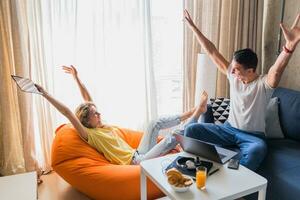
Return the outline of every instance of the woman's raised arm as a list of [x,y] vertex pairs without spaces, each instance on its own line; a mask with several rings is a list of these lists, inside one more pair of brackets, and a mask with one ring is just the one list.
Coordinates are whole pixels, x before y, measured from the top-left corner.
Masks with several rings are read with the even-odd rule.
[[47,99],[59,112],[69,119],[69,120],[82,138],[87,141],[88,137],[88,134],[84,127],[79,120],[71,110],[63,104],[57,100],[45,91],[40,85],[36,84],[35,85],[39,91],[39,92],[43,93],[41,95]]
[[78,86],[80,90],[82,96],[84,100],[84,101],[88,102],[86,101],[92,101],[91,95],[90,94],[85,86],[81,81],[78,76],[78,73],[76,69],[73,65],[70,65],[70,67],[66,66],[62,66],[62,67],[66,74],[67,73],[72,74],[72,75]]

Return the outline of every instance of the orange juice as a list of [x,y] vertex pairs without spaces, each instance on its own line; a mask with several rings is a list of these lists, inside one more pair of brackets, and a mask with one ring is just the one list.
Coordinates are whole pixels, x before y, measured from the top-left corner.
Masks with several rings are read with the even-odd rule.
[[206,168],[204,169],[197,169],[196,176],[196,184],[198,189],[205,189],[206,177]]

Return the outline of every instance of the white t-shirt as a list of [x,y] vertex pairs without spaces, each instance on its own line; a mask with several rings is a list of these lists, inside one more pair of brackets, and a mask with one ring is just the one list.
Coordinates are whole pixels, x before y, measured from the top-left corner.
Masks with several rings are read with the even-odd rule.
[[261,75],[255,80],[248,84],[245,84],[241,81],[236,78],[231,72],[231,65],[227,72],[227,77],[229,81],[230,85],[230,109],[228,121],[233,127],[243,130],[251,132],[265,132],[265,116],[267,104],[272,96],[274,89],[267,84],[266,79],[267,75]]

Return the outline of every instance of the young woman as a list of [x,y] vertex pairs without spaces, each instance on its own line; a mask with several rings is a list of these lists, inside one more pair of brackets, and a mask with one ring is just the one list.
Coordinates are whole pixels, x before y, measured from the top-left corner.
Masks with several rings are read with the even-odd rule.
[[169,135],[157,144],[156,141],[158,134],[161,129],[169,128],[179,124],[183,121],[189,119],[187,124],[196,122],[202,113],[206,112],[207,95],[206,91],[202,93],[199,106],[191,110],[180,115],[172,116],[159,119],[150,123],[141,140],[139,147],[136,150],[131,147],[120,137],[114,132],[115,127],[108,125],[102,123],[101,116],[92,100],[91,96],[85,87],[79,79],[77,71],[75,67],[71,65],[70,67],[62,66],[66,73],[72,74],[76,82],[85,101],[85,103],[79,105],[75,112],[75,114],[68,108],[49,94],[40,86],[36,84],[36,86],[41,93],[41,95],[47,99],[54,107],[66,117],[67,117],[77,131],[81,138],[105,156],[111,163],[118,164],[138,164],[144,160],[154,158],[162,155],[174,148],[177,144],[175,137]]

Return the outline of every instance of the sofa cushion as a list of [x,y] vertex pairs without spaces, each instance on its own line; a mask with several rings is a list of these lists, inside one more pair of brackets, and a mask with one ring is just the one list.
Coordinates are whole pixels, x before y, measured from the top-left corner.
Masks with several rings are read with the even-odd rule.
[[300,142],[298,141],[293,140],[289,139],[281,139],[277,140],[273,139],[275,140],[267,140],[268,149],[268,153],[266,158],[262,164],[264,168],[267,168],[268,172],[271,172],[275,174],[283,173],[288,170],[298,166],[300,166]]
[[273,92],[273,97],[278,97],[280,101],[279,108],[279,116],[282,130],[286,137],[288,137],[292,139],[300,140],[300,92],[298,91],[288,89],[284,88],[278,88]]
[[279,116],[278,111],[279,101],[278,97],[274,97],[272,98],[271,98],[268,104],[266,109],[265,124],[265,136],[268,138],[284,138],[280,124]]
[[[283,173],[276,175],[275,176],[272,186],[273,186],[272,190],[274,191],[270,193],[270,199],[275,200],[273,199],[283,200],[281,199],[287,200],[291,200],[298,199],[300,194],[300,170],[300,166],[296,166],[296,167],[290,169]],[[287,192],[278,192],[276,195],[275,191],[289,191]]]
[[[208,109],[206,113],[202,115],[201,114],[200,122],[209,123],[221,124],[225,123],[225,122],[229,116],[230,104],[230,99],[221,97],[217,98],[211,98],[210,100],[210,104],[212,105],[208,105]],[[267,138],[284,138],[284,135],[281,128],[280,123],[278,111],[279,109],[278,107],[279,101],[278,97],[273,97],[269,102],[267,106],[266,115],[266,128],[265,132]]]
[[212,111],[214,119],[214,123],[217,124],[224,124],[227,119],[229,115],[230,105],[230,99],[221,97],[220,97],[213,99],[212,97],[210,100],[212,108]]

